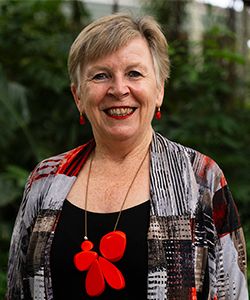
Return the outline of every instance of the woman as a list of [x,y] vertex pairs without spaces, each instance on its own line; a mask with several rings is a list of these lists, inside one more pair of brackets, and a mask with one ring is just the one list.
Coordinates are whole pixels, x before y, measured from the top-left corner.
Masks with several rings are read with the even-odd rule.
[[170,74],[166,40],[155,20],[149,16],[136,19],[119,13],[99,19],[83,29],[72,45],[68,62],[72,93],[80,115],[80,123],[84,123],[85,115],[91,123],[94,139],[76,149],[45,160],[38,165],[29,177],[13,233],[10,250],[7,299],[160,299],[243,299],[247,299],[245,242],[236,207],[231,196],[223,173],[214,161],[199,152],[170,141],[153,130],[151,124],[154,114],[159,120],[164,91],[164,83]]

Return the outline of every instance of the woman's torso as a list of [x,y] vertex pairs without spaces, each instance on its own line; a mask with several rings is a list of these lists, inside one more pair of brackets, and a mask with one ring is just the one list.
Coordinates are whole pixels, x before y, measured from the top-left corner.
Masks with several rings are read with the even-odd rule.
[[[73,258],[75,254],[81,251],[80,246],[83,240],[84,232],[84,211],[66,200],[64,203],[59,222],[56,229],[51,251],[51,263],[52,285],[55,300],[72,299],[93,299],[93,297],[87,297],[85,289],[85,280],[86,272],[81,272],[76,269],[73,263]],[[149,223],[149,200],[144,203],[123,211],[117,229],[126,233],[127,239],[127,246],[124,255],[120,261],[114,263],[125,277],[126,285],[123,290],[117,291],[109,288],[107,284],[104,293],[98,299],[147,299],[147,274],[148,270],[147,243],[147,235]],[[117,218],[117,213],[111,213],[105,214],[88,212],[88,234],[89,238],[94,244],[94,251],[99,253],[99,242],[102,236],[111,231]]]

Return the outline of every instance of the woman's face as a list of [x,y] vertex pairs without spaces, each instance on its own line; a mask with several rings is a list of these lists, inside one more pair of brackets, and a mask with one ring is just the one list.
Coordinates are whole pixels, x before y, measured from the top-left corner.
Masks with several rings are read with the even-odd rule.
[[72,91],[79,111],[85,113],[91,124],[96,141],[102,141],[113,140],[121,141],[140,138],[146,134],[151,134],[151,123],[156,107],[160,106],[162,102],[164,89],[164,84],[157,86],[156,77],[151,54],[148,46],[146,42],[143,38],[135,38],[126,45],[115,52],[106,56],[102,57],[95,61],[88,63],[84,69],[80,82],[80,95],[78,95],[76,87],[72,85]]

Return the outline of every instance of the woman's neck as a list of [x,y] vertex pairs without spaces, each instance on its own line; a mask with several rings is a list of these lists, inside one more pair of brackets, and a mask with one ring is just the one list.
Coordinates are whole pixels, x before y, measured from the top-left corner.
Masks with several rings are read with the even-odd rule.
[[135,140],[131,139],[122,141],[110,141],[106,140],[106,141],[96,139],[95,155],[95,160],[110,160],[114,162],[121,163],[129,159],[137,159],[143,156],[148,149],[152,139],[153,129],[146,134]]

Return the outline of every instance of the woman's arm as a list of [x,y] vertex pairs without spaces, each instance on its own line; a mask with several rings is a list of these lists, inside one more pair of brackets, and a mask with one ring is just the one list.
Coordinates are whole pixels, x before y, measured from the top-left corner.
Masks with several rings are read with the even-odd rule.
[[217,292],[217,298],[221,299],[248,300],[247,273],[247,269],[246,246],[242,227],[238,211],[224,176],[221,171],[220,184],[214,194],[212,203],[213,207],[212,215],[218,237],[215,244],[215,252],[216,274],[210,274],[210,279],[215,275],[216,280],[215,285]]
[[9,253],[7,287],[6,299],[11,300],[15,300],[26,299],[25,296],[27,291],[25,277],[26,270],[25,268],[26,258],[32,226],[34,223],[34,219],[37,213],[37,205],[35,205],[34,201],[30,201],[31,195],[32,186],[32,182],[34,177],[35,171],[33,171],[28,178],[25,187],[22,200],[19,209],[14,226],[11,239]]

